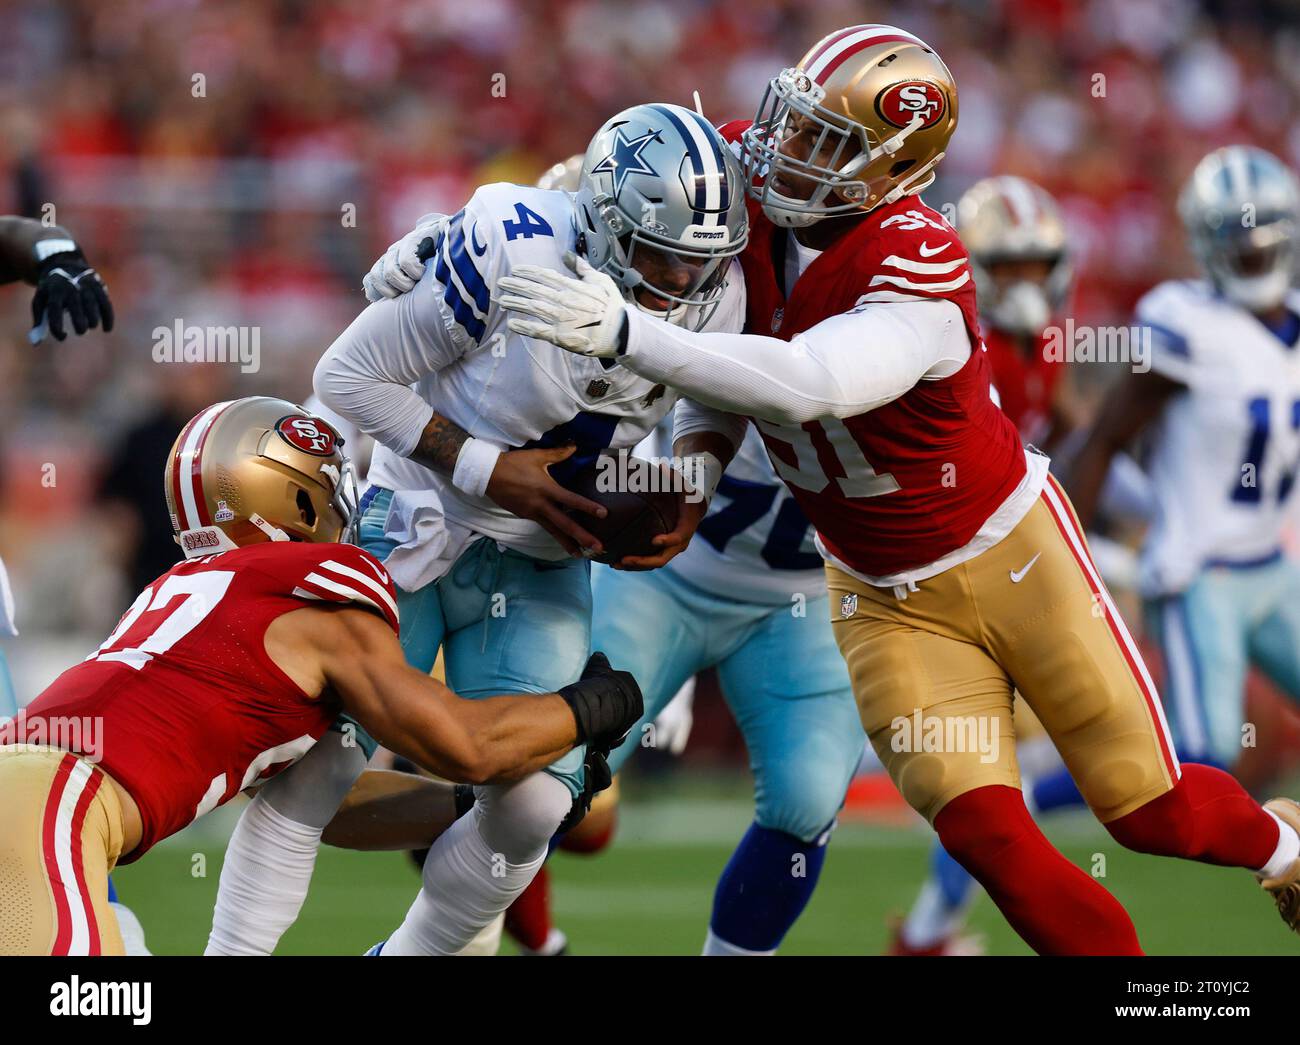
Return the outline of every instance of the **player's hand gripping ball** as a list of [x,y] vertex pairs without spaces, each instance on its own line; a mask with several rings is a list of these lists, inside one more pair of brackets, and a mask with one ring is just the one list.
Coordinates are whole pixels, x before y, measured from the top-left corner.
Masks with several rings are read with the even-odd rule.
[[673,472],[624,452],[602,454],[595,464],[581,470],[564,484],[567,489],[606,508],[608,514],[602,519],[574,509],[568,513],[600,541],[604,551],[594,560],[606,564],[616,563],[628,556],[653,556],[660,550],[652,543],[654,538],[673,531],[678,521],[679,499],[673,488]]

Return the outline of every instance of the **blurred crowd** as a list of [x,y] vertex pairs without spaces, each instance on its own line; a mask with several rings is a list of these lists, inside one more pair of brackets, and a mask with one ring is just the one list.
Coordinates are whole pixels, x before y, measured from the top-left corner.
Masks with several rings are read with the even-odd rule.
[[[166,519],[140,518],[141,502],[161,505],[156,474],[131,467],[170,442],[167,433],[207,401],[234,394],[307,395],[314,360],[363,304],[359,281],[372,258],[424,211],[454,209],[484,180],[532,181],[547,165],[581,149],[598,125],[619,108],[649,99],[691,104],[694,89],[714,122],[753,114],[767,79],[831,29],[872,20],[901,25],[935,45],[955,73],[961,100],[959,129],[927,200],[940,208],[985,173],[1018,172],[1049,187],[1065,206],[1082,275],[1074,312],[1081,322],[1123,321],[1136,297],[1155,281],[1191,268],[1172,209],[1178,186],[1201,153],[1231,141],[1254,142],[1300,164],[1300,16],[1291,0],[910,0],[637,0],[0,0],[0,212],[51,216],[74,231],[112,289],[119,318],[116,332],[34,349],[24,341],[29,295],[16,287],[0,291],[0,548],[16,580],[20,625],[31,631],[103,630],[121,613],[145,544],[165,543]],[[154,362],[154,330],[177,322],[258,327],[262,355],[258,372]]]

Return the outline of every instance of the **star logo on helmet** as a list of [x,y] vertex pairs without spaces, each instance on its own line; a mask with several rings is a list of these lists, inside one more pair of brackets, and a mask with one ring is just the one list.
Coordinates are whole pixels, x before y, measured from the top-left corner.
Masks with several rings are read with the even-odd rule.
[[632,174],[644,174],[657,177],[657,171],[643,158],[642,153],[651,141],[659,140],[659,132],[654,130],[634,139],[629,139],[620,127],[615,130],[615,141],[611,153],[596,164],[591,170],[591,174],[606,173],[611,174],[613,179],[613,195],[618,196],[627,177]]

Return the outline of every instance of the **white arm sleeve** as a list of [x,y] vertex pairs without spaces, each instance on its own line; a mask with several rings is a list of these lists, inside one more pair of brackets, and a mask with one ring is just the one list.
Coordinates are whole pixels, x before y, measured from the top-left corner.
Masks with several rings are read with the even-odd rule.
[[712,431],[723,435],[738,450],[743,441],[749,424],[747,417],[705,406],[691,399],[681,399],[674,409],[673,443],[691,434],[701,431]]
[[366,765],[366,757],[359,746],[346,746],[342,733],[328,731],[302,759],[267,782],[243,811],[230,840],[223,860],[212,928],[204,955],[247,955],[272,954],[284,932],[295,922],[307,894],[323,830]]
[[924,379],[939,379],[956,372],[969,357],[971,348],[960,309],[949,300],[921,300],[870,304],[821,322],[788,342],[767,336],[688,332],[628,309],[628,349],[620,361],[644,377],[664,383],[714,409],[747,413],[778,424],[799,424],[822,417],[851,417],[887,404]]
[[314,390],[323,403],[402,457],[413,452],[434,408],[410,386],[418,380],[453,363],[464,351],[444,320],[439,298],[441,286],[434,278],[432,264],[412,292],[370,304],[336,340],[321,359],[314,372]]

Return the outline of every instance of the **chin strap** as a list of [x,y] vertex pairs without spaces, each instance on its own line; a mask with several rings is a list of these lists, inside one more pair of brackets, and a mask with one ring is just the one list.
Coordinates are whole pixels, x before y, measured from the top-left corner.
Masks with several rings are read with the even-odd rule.
[[249,518],[249,522],[266,534],[271,541],[289,541],[291,538],[281,529],[273,525],[267,521],[257,513],[253,513]]

